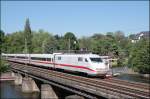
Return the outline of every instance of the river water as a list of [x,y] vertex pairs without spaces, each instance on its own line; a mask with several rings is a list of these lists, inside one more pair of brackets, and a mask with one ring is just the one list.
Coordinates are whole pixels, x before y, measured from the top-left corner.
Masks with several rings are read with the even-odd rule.
[[[11,81],[3,81],[5,82],[0,82],[0,89],[1,89],[0,93],[1,99],[8,99],[12,98],[14,99],[18,98],[16,99],[40,99],[40,94],[38,93],[25,94],[21,92],[21,86],[15,86],[13,82]],[[124,80],[127,80],[137,82],[145,83],[149,83],[149,79],[147,78],[145,78],[139,75],[135,74],[122,74],[116,77],[116,78]]]
[[28,93],[26,94],[21,92],[21,86],[18,86],[14,85],[13,81],[2,81],[4,82],[0,82],[1,86],[0,84],[1,92],[0,90],[1,99],[24,99],[22,98],[27,99],[38,99],[39,97],[39,93]]
[[149,79],[137,74],[122,74],[116,77],[116,78],[124,80],[126,80],[134,82],[146,83],[149,84],[150,83],[150,79]]
[[[118,67],[114,68],[112,69],[114,70],[110,69],[110,73],[112,73],[113,70],[113,74],[119,73],[119,75],[114,78],[116,78],[124,80],[126,80],[134,82],[146,83],[150,83],[150,79],[148,78],[143,77],[143,76],[132,71],[131,73],[131,69],[127,67]],[[129,72],[130,70],[130,74]]]

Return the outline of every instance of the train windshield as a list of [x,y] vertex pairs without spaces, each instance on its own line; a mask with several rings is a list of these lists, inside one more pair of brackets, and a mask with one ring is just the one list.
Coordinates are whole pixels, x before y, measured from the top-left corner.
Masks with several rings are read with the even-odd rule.
[[93,62],[102,62],[102,59],[100,58],[91,58],[89,59]]

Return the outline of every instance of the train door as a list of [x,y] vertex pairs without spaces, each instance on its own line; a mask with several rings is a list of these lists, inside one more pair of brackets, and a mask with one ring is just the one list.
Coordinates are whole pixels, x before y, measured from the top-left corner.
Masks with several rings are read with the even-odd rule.
[[56,54],[54,54],[52,60],[54,70],[55,69],[56,59]]

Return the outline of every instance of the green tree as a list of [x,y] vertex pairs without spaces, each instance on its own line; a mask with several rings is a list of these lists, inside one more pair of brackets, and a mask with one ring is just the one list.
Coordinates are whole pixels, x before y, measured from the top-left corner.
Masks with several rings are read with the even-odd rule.
[[[29,18],[27,18],[26,21],[24,30],[24,34],[25,40],[24,38],[25,42],[25,43],[27,47],[28,53],[32,53],[32,32],[30,26]],[[25,49],[26,49],[26,48],[25,47]]]
[[52,53],[57,50],[58,50],[58,46],[59,48],[58,43],[58,42],[55,37],[49,34],[49,36],[45,44],[45,53]]
[[33,49],[33,53],[52,53],[55,49],[56,51],[58,44],[57,46],[57,42],[54,37],[54,36],[47,32],[45,32],[45,31],[40,29],[38,32],[33,32],[32,45]]
[[118,49],[118,45],[116,43],[115,38],[114,38],[112,33],[110,34],[111,33],[107,33],[107,35],[98,34],[94,34],[91,38],[92,38],[92,45],[91,43],[92,47],[93,48],[91,48],[93,52],[101,55],[116,54],[117,50],[118,51],[117,47]]
[[125,38],[124,33],[125,32],[120,31],[116,31],[114,34],[115,39],[119,42],[123,39]]
[[112,32],[107,32],[106,35],[106,37],[113,39],[114,39],[114,33]]
[[130,34],[129,37],[129,39],[135,39],[136,38],[136,34]]
[[150,72],[150,61],[149,63],[150,58],[149,53],[150,55],[150,51],[149,47],[150,49],[149,39],[142,39],[139,41],[134,45],[133,45],[130,55],[129,60],[129,64],[131,67],[132,68],[136,71],[140,73],[150,73],[149,70]]
[[66,49],[67,47],[69,51],[69,49],[72,50],[78,50],[79,49],[79,45],[76,37],[73,33],[69,32],[67,32],[64,36],[64,46]]
[[22,53],[23,52],[24,44],[24,36],[23,38],[24,33],[21,31],[17,31],[19,32],[15,32],[10,34],[6,34],[5,37],[5,44],[4,42],[5,46],[4,49],[4,53]]
[[[62,43],[63,37],[58,35],[58,34],[57,35],[54,35],[54,38],[55,38],[55,43],[57,44],[55,45],[57,50],[62,50],[63,49],[62,44],[64,44]],[[57,45],[57,46],[56,45]]]
[[4,41],[5,34],[1,29],[0,32],[0,52],[2,52],[4,48],[4,43],[5,39]]
[[81,37],[83,38],[79,39],[79,44],[80,48],[82,48],[90,51],[91,49],[91,38],[87,37]]
[[9,69],[9,64],[4,61],[5,60],[0,60],[0,73],[5,72]]

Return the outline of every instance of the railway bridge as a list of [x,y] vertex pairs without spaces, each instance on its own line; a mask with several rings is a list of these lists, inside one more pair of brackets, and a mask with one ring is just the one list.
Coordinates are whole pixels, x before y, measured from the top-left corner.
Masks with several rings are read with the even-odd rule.
[[82,96],[86,98],[90,98],[92,99],[96,98],[97,99],[102,97],[107,98],[144,98],[148,99],[150,98],[149,91],[149,85],[140,83],[132,82],[125,81],[113,78],[106,79],[90,78],[78,76],[52,70],[48,69],[46,69],[31,65],[12,61],[9,60],[8,62],[9,62],[11,69],[14,72],[16,72],[20,74],[27,74],[29,78],[30,77],[39,80],[50,85],[56,86],[61,88],[72,92],[78,95]]

